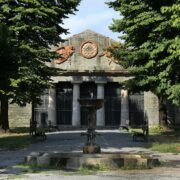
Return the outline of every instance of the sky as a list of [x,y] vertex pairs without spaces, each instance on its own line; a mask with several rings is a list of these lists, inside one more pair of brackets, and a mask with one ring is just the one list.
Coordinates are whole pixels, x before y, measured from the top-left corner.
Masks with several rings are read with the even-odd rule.
[[120,18],[120,15],[111,8],[107,7],[109,6],[104,3],[108,1],[106,0],[82,0],[80,4],[77,8],[80,11],[75,12],[75,15],[70,15],[69,18],[64,20],[64,27],[69,29],[70,34],[66,35],[68,36],[62,36],[65,38],[69,37],[75,34],[81,33],[83,31],[87,29],[90,29],[98,33],[102,34],[115,40],[118,40],[119,33],[115,33],[110,30],[109,29],[108,27],[112,22],[113,17],[115,19]]

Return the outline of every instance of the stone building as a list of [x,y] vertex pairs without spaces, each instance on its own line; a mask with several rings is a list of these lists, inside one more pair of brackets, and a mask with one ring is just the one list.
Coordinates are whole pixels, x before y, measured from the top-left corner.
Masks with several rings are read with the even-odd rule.
[[65,70],[63,73],[56,77],[53,77],[53,84],[51,88],[45,91],[45,93],[42,97],[42,104],[35,106],[32,111],[31,104],[24,108],[17,107],[17,105],[10,105],[9,116],[10,122],[10,126],[28,126],[33,111],[35,120],[40,124],[51,122],[51,124],[60,127],[81,127],[87,125],[87,114],[86,109],[81,108],[78,101],[79,98],[101,98],[105,99],[104,106],[98,110],[96,115],[97,121],[97,126],[102,127],[116,127],[130,125],[139,125],[148,120],[149,126],[158,125],[159,121],[159,110],[158,100],[156,96],[150,92],[142,92],[138,94],[132,94],[122,87],[122,82],[129,78],[127,71],[120,66],[116,62],[105,49],[108,48],[115,47],[116,43],[114,40],[94,32],[90,30],[86,30],[69,38],[66,42],[60,44],[55,50],[62,55],[62,57],[53,61],[51,66]]

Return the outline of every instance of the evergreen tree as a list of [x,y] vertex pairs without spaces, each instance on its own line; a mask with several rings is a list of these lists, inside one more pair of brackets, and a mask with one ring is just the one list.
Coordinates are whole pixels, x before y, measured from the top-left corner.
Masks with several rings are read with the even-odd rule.
[[11,41],[10,35],[8,29],[5,25],[0,25],[0,69],[1,67],[0,76],[0,100],[1,104],[0,105],[0,126],[5,130],[9,128],[8,119],[8,99],[12,97],[13,97],[12,86],[12,79],[16,78],[18,73],[17,60],[16,54],[15,54],[17,49],[16,48],[15,43]]
[[119,11],[122,18],[114,20],[110,28],[112,31],[122,33],[121,39],[124,41],[124,47],[120,47],[118,50],[116,49],[112,52],[114,55],[125,68],[129,68],[129,71],[134,78],[129,80],[125,83],[128,88],[133,91],[146,91],[150,90],[158,96],[160,101],[160,109],[161,113],[160,122],[162,125],[166,119],[164,117],[166,109],[165,102],[167,99],[172,101],[175,105],[180,105],[180,34],[179,36],[180,28],[180,0],[116,0],[108,3],[110,7],[114,8],[117,11]]
[[[80,1],[81,0],[49,0],[51,1],[43,0],[0,0],[0,24],[3,24],[7,30],[3,30],[0,36],[7,42],[7,48],[1,49],[0,66],[1,70],[0,77],[0,93],[1,109],[4,108],[8,111],[3,104],[4,98],[7,106],[7,102],[10,98],[12,102],[21,105],[31,102],[40,103],[40,96],[43,92],[49,86],[50,78],[54,70],[45,65],[57,56],[57,55],[49,49],[51,45],[56,45],[64,40],[59,36],[63,33],[67,34],[68,30],[63,27],[63,19],[68,17],[66,16],[77,10],[76,8]],[[5,116],[4,110],[1,110],[1,115],[0,126],[4,129],[8,129],[8,121],[7,112]],[[5,74],[10,72],[11,67],[13,73],[8,76]],[[5,47],[3,41],[0,46]],[[7,31],[7,37],[4,32]]]

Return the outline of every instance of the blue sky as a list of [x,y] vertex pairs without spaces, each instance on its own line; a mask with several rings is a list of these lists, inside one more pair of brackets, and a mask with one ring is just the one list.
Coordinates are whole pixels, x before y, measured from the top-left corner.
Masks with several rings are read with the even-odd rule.
[[109,30],[108,26],[112,23],[112,19],[115,18],[115,19],[120,17],[119,14],[112,9],[111,9],[104,3],[108,1],[106,0],[82,0],[80,5],[78,6],[78,10],[75,15],[70,15],[69,18],[64,21],[64,27],[69,29],[70,34],[64,37],[68,37],[70,36],[81,32],[87,29],[90,29],[94,31],[102,34],[115,40],[117,40],[119,35],[119,33],[115,33],[110,30]]

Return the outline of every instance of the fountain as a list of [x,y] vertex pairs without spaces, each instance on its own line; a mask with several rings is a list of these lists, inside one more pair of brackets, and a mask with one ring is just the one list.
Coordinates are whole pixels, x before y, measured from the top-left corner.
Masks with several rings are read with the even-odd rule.
[[121,167],[148,167],[154,167],[159,165],[159,160],[151,155],[147,154],[139,153],[112,153],[114,152],[104,153],[106,152],[101,153],[101,149],[99,145],[94,142],[97,134],[95,130],[96,124],[96,111],[103,106],[104,100],[102,99],[94,99],[92,93],[90,98],[83,98],[78,100],[81,106],[87,109],[88,113],[88,125],[87,132],[80,134],[87,136],[87,140],[83,148],[83,152],[78,153],[72,152],[66,153],[68,152],[32,152],[30,155],[26,156],[25,161],[28,165],[35,166],[45,167],[54,166],[60,165],[67,169],[72,169],[77,170],[83,167],[93,167],[101,166],[106,167],[109,169],[118,169]]
[[81,135],[86,135],[87,137],[87,142],[86,142],[84,147],[83,148],[83,153],[89,154],[94,153],[100,153],[101,151],[100,146],[95,143],[95,139],[97,134],[95,131],[96,123],[96,113],[97,109],[100,109],[103,105],[104,100],[102,99],[93,99],[91,95],[91,98],[80,99],[78,100],[81,106],[82,107],[86,108],[88,112],[88,125],[87,132],[85,133],[81,133]]

